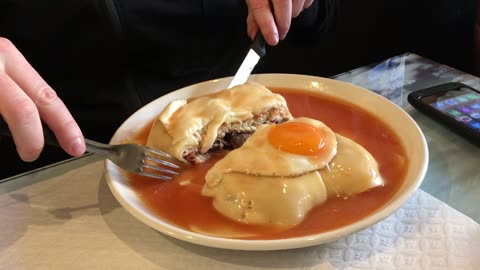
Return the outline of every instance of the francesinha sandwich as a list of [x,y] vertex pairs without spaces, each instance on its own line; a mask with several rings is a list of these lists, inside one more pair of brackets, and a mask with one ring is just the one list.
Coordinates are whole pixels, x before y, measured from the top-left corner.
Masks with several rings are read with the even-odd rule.
[[265,125],[258,127],[256,132],[239,148],[230,152],[207,172],[202,194],[213,198],[212,204],[217,211],[229,218],[246,224],[271,225],[288,228],[299,224],[313,207],[323,204],[328,198],[349,196],[361,193],[384,184],[376,161],[367,150],[358,144],[334,132],[322,122],[314,119],[299,117],[278,125]]
[[281,95],[273,93],[265,87],[259,84],[250,82],[212,94],[189,99],[173,100],[160,114],[152,127],[147,140],[147,146],[165,151],[180,160],[195,164],[199,164],[206,160],[211,152],[221,150],[230,150],[240,147],[247,138],[255,131],[258,126],[265,124],[278,124],[292,119],[285,100]]

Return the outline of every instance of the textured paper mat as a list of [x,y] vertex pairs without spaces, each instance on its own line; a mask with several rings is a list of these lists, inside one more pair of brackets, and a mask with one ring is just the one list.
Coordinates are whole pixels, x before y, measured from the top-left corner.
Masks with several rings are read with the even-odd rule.
[[400,209],[393,215],[372,227],[329,244],[293,250],[262,252],[234,251],[209,248],[183,242],[161,234],[138,221],[121,207],[110,192],[102,176],[103,163],[99,161],[45,180],[26,185],[14,180],[0,185],[4,193],[0,197],[0,269],[206,269],[408,269],[480,269],[480,226],[469,218],[426,193],[420,190]]

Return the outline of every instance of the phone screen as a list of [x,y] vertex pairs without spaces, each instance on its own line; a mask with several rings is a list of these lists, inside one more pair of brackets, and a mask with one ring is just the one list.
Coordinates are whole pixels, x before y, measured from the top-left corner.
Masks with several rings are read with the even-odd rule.
[[480,93],[465,87],[460,88],[420,98],[421,102],[429,105],[439,111],[461,123],[480,133]]

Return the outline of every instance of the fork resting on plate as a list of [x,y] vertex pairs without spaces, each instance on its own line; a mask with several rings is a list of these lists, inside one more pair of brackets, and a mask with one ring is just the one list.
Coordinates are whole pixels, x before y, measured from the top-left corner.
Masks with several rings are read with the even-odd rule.
[[173,175],[177,175],[179,173],[174,169],[179,169],[182,167],[168,160],[176,160],[168,154],[161,151],[137,144],[123,144],[115,145],[105,144],[86,139],[85,140],[87,151],[97,154],[111,161],[119,167],[127,171],[154,178],[165,180],[171,180]]
[[[85,137],[86,148],[87,152],[95,153],[111,161],[119,167],[127,171],[153,178],[164,180],[171,180],[173,176],[178,174],[178,171],[182,166],[178,164],[184,164],[184,162],[180,161],[168,154],[159,150],[153,149],[149,147],[137,144],[123,144],[115,145],[105,144],[87,139]],[[44,126],[43,130],[45,139],[45,143],[53,146],[60,147],[52,131]],[[0,118],[0,135],[12,136],[6,123]]]

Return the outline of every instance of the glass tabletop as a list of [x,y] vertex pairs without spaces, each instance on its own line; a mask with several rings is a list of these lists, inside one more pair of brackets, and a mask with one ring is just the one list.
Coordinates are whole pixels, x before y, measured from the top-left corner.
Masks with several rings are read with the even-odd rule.
[[475,220],[480,223],[480,209],[477,205],[480,192],[480,148],[472,143],[416,110],[407,101],[408,94],[414,91],[448,82],[461,82],[480,90],[480,78],[471,75],[411,53],[406,53],[369,66],[363,67],[334,76],[333,79],[344,81],[369,89],[391,100],[408,112],[421,128],[427,140],[430,156],[427,174],[420,188]]
[[[400,106],[412,116],[418,124],[426,136],[430,154],[429,167],[421,189],[432,195],[475,220],[480,223],[480,208],[476,206],[478,202],[477,198],[480,193],[480,148],[417,111],[407,101],[407,95],[413,91],[447,82],[462,82],[480,90],[480,78],[479,78],[411,53],[407,53],[393,57],[381,62],[360,68],[337,75],[331,78],[357,85],[371,90],[388,98]],[[0,195],[34,183],[44,181],[71,170],[101,160],[95,155],[88,154],[81,157],[72,159],[9,178],[0,180]]]

